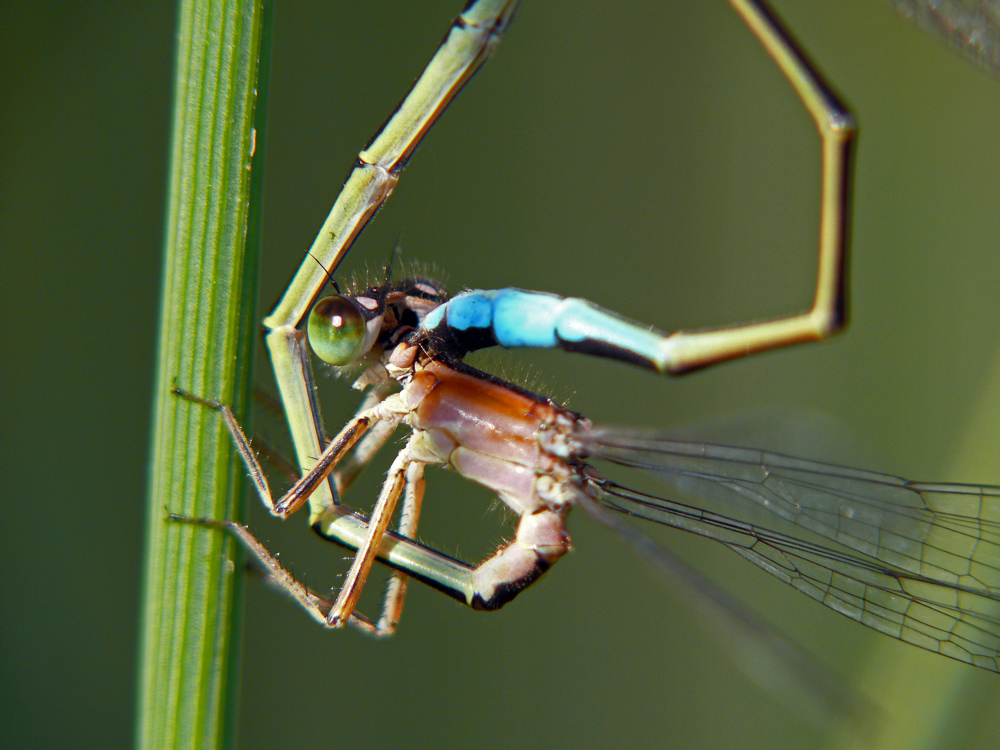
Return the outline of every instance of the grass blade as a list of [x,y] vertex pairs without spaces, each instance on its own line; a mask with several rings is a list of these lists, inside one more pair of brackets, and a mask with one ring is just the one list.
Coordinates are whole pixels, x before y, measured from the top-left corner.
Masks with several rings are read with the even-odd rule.
[[139,748],[211,748],[232,746],[234,737],[240,599],[239,552],[225,535],[165,522],[166,508],[188,515],[218,518],[241,517],[244,474],[217,414],[171,395],[173,384],[231,404],[239,419],[245,420],[251,381],[256,296],[265,111],[271,2],[223,2],[219,0],[185,0],[180,4],[164,266],[148,504],[136,735]]

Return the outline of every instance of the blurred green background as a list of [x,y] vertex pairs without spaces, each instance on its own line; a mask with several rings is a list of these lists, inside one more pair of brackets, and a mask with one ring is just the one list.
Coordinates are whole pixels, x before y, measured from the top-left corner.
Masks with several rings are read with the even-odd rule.
[[[161,248],[175,13],[173,3],[34,3],[3,3],[0,100],[3,351],[2,461],[7,512],[0,528],[0,745],[7,747],[124,747],[131,742],[143,505]],[[817,228],[818,140],[786,83],[724,3],[573,3],[528,3],[495,57],[452,107],[409,165],[394,196],[357,245],[347,265],[379,267],[400,235],[406,258],[431,261],[446,271],[452,288],[514,285],[582,296],[665,329],[716,325],[797,311],[811,302]],[[776,9],[859,116],[851,327],[835,341],[741,361],[669,382],[624,366],[550,352],[506,358],[501,368],[601,422],[662,426],[774,422],[767,415],[793,413],[788,430],[765,429],[750,441],[921,479],[1000,483],[1000,138],[1000,85],[873,0],[775,0]],[[725,658],[711,635],[620,542],[580,514],[571,521],[577,551],[513,604],[493,615],[470,612],[432,591],[412,585],[399,634],[388,642],[321,630],[294,606],[252,580],[247,585],[240,747],[399,746],[767,747],[851,746],[755,687]],[[455,0],[428,3],[278,3],[276,18],[263,252],[262,310],[273,304],[328,210],[355,155],[405,92],[458,10]],[[782,586],[721,548],[653,531],[821,659],[834,665],[883,709],[875,747],[993,747],[1000,724],[1000,678],[876,635]],[[422,537],[456,554],[473,555],[497,541],[506,520],[485,495],[438,471],[430,475]],[[253,503],[250,522],[263,541],[317,585],[335,585],[345,554],[311,535],[303,520],[272,521]],[[329,426],[350,410],[343,382],[321,377]],[[363,505],[376,476],[353,499]]]

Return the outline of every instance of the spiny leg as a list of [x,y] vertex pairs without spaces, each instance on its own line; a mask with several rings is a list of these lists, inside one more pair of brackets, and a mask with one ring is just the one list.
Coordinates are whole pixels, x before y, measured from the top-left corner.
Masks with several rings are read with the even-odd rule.
[[414,462],[411,445],[412,437],[405,447],[398,453],[389,469],[388,474],[372,513],[368,526],[368,531],[358,548],[355,556],[336,601],[328,616],[328,625],[338,627],[344,624],[352,614],[380,547],[382,539],[394,514],[396,503],[403,492],[409,465]]
[[[407,467],[404,501],[397,533],[403,537],[411,539],[415,538],[425,487],[423,463],[415,461]],[[390,635],[394,633],[400,617],[409,577],[405,572],[395,570],[391,576],[387,588],[382,613],[376,624],[375,632],[380,635]]]
[[[254,558],[258,564],[262,566],[267,583],[287,593],[320,624],[328,626],[327,616],[333,602],[309,589],[306,585],[296,579],[253,535],[246,527],[236,522],[190,517],[169,513],[167,518],[169,521],[206,526],[220,529],[232,535]],[[348,623],[368,633],[378,634],[378,626],[372,623],[361,615],[353,614]]]
[[[518,2],[510,0],[482,0],[469,4],[455,22],[420,78],[386,124],[360,156],[321,230],[280,302],[263,322],[268,331],[266,341],[302,474],[308,473],[322,449],[323,433],[321,419],[315,397],[305,333],[297,329],[328,279],[328,274],[334,271],[358,234],[394,189],[401,171],[423,137],[456,94],[490,56],[513,18]],[[335,502],[334,491],[325,481],[318,486],[309,501],[314,519]]]
[[263,568],[268,582],[283,590],[293,597],[315,620],[325,625],[327,613],[321,608],[322,598],[312,592],[279,563],[245,526],[236,522],[219,520],[189,517],[171,513],[167,516],[169,521],[207,526],[221,529],[230,534],[248,550]]
[[[215,410],[221,414],[262,501],[273,515],[284,518],[299,509],[323,482],[339,461],[364,434],[372,423],[381,420],[384,416],[377,407],[356,415],[326,447],[319,456],[313,468],[299,479],[276,503],[273,499],[265,474],[247,439],[228,406],[191,394],[174,387],[173,392],[180,397]],[[399,417],[390,412],[388,422]]]
[[[338,496],[342,496],[350,487],[359,474],[371,461],[392,435],[399,423],[388,420],[382,420],[372,425],[368,432],[356,444],[352,452],[339,463],[333,477]],[[368,393],[355,414],[360,414],[385,400],[388,394],[377,387]]]
[[[350,487],[359,474],[363,471],[392,435],[398,424],[389,420],[381,420],[374,423],[346,456],[342,458],[331,474],[338,496],[342,496]],[[256,444],[256,456],[266,458],[270,468],[275,468],[287,477],[292,484],[298,482],[302,475],[283,454],[259,435],[255,435],[251,442]],[[369,391],[354,415],[359,416],[373,408],[391,394],[387,389],[376,388]],[[263,391],[255,389],[254,400],[275,413],[284,416],[280,404]],[[234,419],[227,419],[226,423],[232,433],[234,425],[241,437],[245,437]],[[215,408],[215,402],[206,402],[211,408]],[[199,402],[206,403],[203,399],[195,399]],[[323,440],[326,445],[331,441]],[[183,392],[177,395],[189,395]]]

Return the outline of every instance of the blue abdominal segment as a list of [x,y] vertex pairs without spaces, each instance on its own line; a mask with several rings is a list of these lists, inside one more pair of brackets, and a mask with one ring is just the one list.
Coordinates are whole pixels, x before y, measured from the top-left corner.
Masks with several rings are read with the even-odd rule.
[[497,345],[506,348],[556,348],[619,360],[658,370],[665,335],[654,328],[632,321],[580,298],[564,298],[554,294],[508,288],[499,290],[474,290],[461,293],[428,314],[420,327],[441,351],[461,357],[468,352]]

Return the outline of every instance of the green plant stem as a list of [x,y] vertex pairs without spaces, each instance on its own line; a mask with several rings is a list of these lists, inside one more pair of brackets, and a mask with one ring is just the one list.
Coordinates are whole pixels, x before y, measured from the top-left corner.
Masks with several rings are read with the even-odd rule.
[[245,420],[251,382],[256,297],[265,110],[272,1],[181,0],[180,6],[164,266],[148,504],[135,746],[142,748],[213,748],[233,746],[238,669],[240,581],[239,549],[225,535],[198,527],[166,522],[167,510],[193,517],[241,518],[244,474],[217,413],[171,395],[173,385],[231,405],[238,419]]

